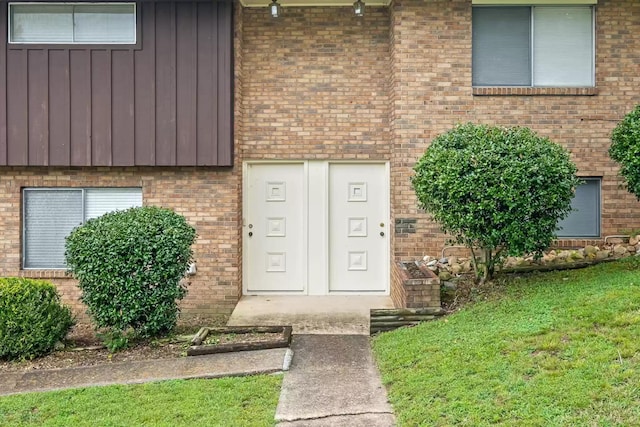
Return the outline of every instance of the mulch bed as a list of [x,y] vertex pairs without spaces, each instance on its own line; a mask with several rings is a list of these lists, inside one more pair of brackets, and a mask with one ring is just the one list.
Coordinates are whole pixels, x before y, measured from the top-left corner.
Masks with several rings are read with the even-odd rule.
[[121,362],[184,357],[189,343],[189,338],[196,333],[201,325],[225,325],[227,320],[226,316],[216,318],[194,318],[181,320],[176,330],[176,336],[154,341],[139,342],[126,349],[113,354],[103,347],[92,324],[82,323],[75,325],[65,339],[65,348],[43,357],[28,361],[6,361],[0,360],[0,373],[47,369],[53,369],[106,364]]

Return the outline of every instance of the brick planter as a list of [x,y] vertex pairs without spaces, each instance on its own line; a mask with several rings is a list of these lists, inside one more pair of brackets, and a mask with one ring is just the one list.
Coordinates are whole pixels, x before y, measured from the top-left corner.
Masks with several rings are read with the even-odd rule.
[[414,308],[440,308],[440,281],[438,277],[425,266],[423,262],[400,262],[395,264],[394,279],[395,288],[391,295],[397,307]]

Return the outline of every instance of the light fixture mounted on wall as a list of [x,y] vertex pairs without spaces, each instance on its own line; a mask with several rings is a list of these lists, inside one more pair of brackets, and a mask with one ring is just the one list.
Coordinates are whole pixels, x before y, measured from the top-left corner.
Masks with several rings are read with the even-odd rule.
[[357,1],[353,3],[353,7],[355,15],[358,16],[364,16],[365,4],[362,0],[357,0]]
[[277,18],[280,16],[281,12],[281,5],[276,1],[278,0],[272,0],[272,3],[269,5],[270,11],[272,18]]

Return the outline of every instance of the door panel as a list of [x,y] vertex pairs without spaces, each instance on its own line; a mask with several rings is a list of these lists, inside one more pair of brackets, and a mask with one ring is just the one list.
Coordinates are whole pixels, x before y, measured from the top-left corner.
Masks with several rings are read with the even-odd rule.
[[301,292],[306,290],[306,256],[307,250],[306,227],[304,163],[297,164],[248,164],[247,183],[247,214],[243,228],[246,252],[245,273],[247,277],[247,291],[252,292],[272,291],[277,292]]
[[387,242],[388,236],[387,193],[385,164],[329,164],[329,292],[355,292],[386,291],[388,280],[388,249]]

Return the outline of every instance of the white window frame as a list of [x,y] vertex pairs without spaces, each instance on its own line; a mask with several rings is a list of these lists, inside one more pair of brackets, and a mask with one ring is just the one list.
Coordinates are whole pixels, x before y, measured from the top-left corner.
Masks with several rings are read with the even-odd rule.
[[82,225],[88,220],[86,217],[86,194],[87,190],[139,190],[141,198],[141,206],[144,204],[141,187],[54,187],[24,187],[22,190],[22,206],[21,229],[22,241],[21,268],[24,270],[66,270],[66,267],[26,267],[27,261],[27,229],[26,222],[27,212],[26,193],[30,192],[47,191],[81,191],[81,212],[82,222],[77,225]]
[[[538,2],[532,1],[526,4],[517,2],[509,3],[481,3],[474,0],[473,4],[473,8],[510,7],[527,7],[531,9],[530,18],[530,41],[529,52],[531,60],[529,73],[530,72],[531,85],[520,85],[516,86],[495,84],[473,86],[476,87],[529,87],[533,88],[544,87],[595,87],[596,83],[595,67],[596,63],[596,8],[591,3],[579,1],[572,3],[568,1],[559,4],[544,2]],[[535,15],[533,12],[535,7],[541,7],[550,8],[555,7],[559,8],[578,7],[589,7],[591,10],[591,31],[592,35],[591,39],[591,81],[590,85],[562,85],[558,86],[538,85],[535,84],[535,47],[534,43],[535,39]]]
[[[136,2],[106,2],[102,3],[94,2],[9,2],[7,10],[7,40],[10,45],[27,45],[31,44],[36,45],[136,45],[138,36],[138,14]],[[12,41],[12,16],[11,9],[13,5],[23,6],[27,5],[42,6],[54,6],[58,5],[63,6],[91,6],[126,5],[133,6],[133,19],[134,23],[133,40],[125,41],[47,41]]]

